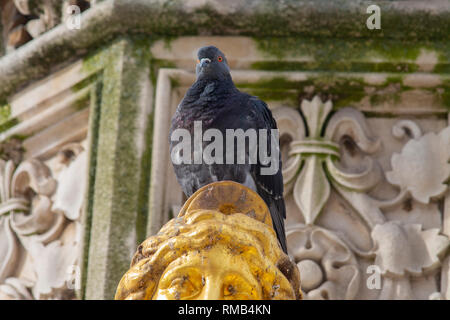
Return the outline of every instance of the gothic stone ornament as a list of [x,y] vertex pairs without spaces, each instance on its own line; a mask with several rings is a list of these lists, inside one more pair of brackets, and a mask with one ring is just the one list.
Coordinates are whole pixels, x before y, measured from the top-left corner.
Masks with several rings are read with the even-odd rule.
[[[368,153],[374,153],[379,147],[379,141],[371,137],[369,130],[361,113],[355,109],[345,108],[338,111],[331,119],[328,126],[324,128],[325,121],[331,111],[332,106],[330,101],[323,103],[317,95],[311,102],[306,100],[302,101],[301,110],[305,116],[306,126],[305,128],[300,114],[290,109],[277,109],[274,113],[280,128],[280,135],[289,134],[293,140],[290,144],[288,161],[283,171],[286,187],[286,193],[293,192],[295,201],[304,217],[306,224],[313,224],[330,196],[330,182],[350,190],[356,190],[362,192],[370,189],[377,184],[380,171],[376,163],[369,156],[364,159],[366,165],[365,169],[357,173],[346,172],[340,169],[337,164],[340,156],[338,141],[344,137],[351,137],[360,149]],[[327,179],[327,173],[331,179]],[[285,125],[288,130],[284,129]]]
[[71,144],[62,148],[60,154],[52,160],[53,173],[42,161],[35,159],[24,161],[15,169],[13,162],[0,160],[0,257],[0,299],[65,299],[74,297],[74,285],[71,273],[76,271],[81,233],[80,213],[84,196],[84,180],[79,173],[86,172],[86,154],[80,144]]
[[305,299],[351,299],[355,298],[359,287],[361,283],[361,275],[356,258],[350,248],[332,232],[324,228],[316,226],[308,226],[300,224],[287,227],[287,238],[289,251],[295,260],[302,275],[302,289],[305,293]]
[[116,299],[131,299],[135,300],[148,299],[218,299],[229,300],[252,299],[301,299],[300,276],[296,267],[280,248],[271,223],[269,210],[262,199],[253,191],[237,183],[229,181],[223,181],[210,184],[200,189],[189,198],[178,217],[168,222],[157,235],[149,238],[140,245],[132,261],[131,268],[123,277],[117,289]]
[[[440,233],[441,218],[437,204],[448,190],[448,181],[450,174],[450,126],[436,134],[431,132],[423,135],[419,126],[411,120],[400,120],[392,127],[392,134],[396,139],[413,138],[403,146],[401,153],[394,153],[391,158],[392,170],[383,175],[381,167],[373,156],[380,150],[381,144],[371,133],[362,113],[352,108],[343,108],[331,115],[331,102],[324,103],[317,96],[311,101],[302,101],[301,114],[291,108],[280,108],[273,110],[280,129],[280,137],[288,136],[290,142],[287,152],[288,158],[283,172],[286,186],[286,197],[290,197],[302,216],[302,223],[288,224],[287,233],[289,252],[297,263],[303,278],[302,287],[306,299],[347,299],[358,298],[362,287],[366,285],[362,280],[361,270],[365,273],[365,267],[374,265],[382,278],[382,285],[371,298],[386,299],[417,299],[413,287],[419,285],[426,287],[430,297],[440,296],[440,292],[433,292],[432,287],[438,282],[434,278],[450,244],[449,239]],[[335,229],[329,224],[325,228],[320,217],[326,210],[331,216],[339,203],[346,203],[351,220],[334,218]],[[374,197],[371,193],[382,182],[396,186],[400,190],[393,198],[385,200]],[[357,220],[363,221],[360,225],[344,226]],[[350,156],[346,153],[350,153],[357,160],[341,161]],[[412,208],[405,211],[403,203],[408,203]],[[362,246],[361,241],[366,233],[368,240]]]
[[90,7],[90,1],[84,0],[42,0],[38,1],[26,0],[2,0],[0,3],[0,10],[2,14],[3,36],[8,46],[7,50],[11,51],[38,37],[43,33],[53,28],[67,19],[69,6],[77,5],[81,13]]

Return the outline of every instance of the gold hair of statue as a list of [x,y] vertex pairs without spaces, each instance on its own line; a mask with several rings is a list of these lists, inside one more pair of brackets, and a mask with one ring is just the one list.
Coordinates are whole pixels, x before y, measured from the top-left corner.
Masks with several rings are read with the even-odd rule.
[[177,217],[164,225],[158,234],[147,239],[139,246],[129,269],[120,281],[115,298],[120,299],[144,300],[159,299],[202,299],[206,300],[273,299],[301,299],[299,269],[280,248],[266,204],[254,191],[240,184],[229,181],[221,181],[206,186],[200,189],[188,199]]

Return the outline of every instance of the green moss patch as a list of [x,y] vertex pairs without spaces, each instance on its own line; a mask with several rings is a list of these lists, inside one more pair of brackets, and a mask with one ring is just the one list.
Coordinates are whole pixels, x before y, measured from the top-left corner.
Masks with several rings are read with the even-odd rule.
[[346,39],[311,38],[275,38],[254,38],[257,48],[268,60],[254,62],[251,68],[259,70],[280,70],[284,71],[305,70],[316,70],[364,72],[392,72],[407,73],[419,71],[418,58],[423,51],[434,52],[439,60],[435,67],[435,72],[444,72],[450,69],[450,43],[434,41],[398,41],[383,39],[360,39],[356,40]]

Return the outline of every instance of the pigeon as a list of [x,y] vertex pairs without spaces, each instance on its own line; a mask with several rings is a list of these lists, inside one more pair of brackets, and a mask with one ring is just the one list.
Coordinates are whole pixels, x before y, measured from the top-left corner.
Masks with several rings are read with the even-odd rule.
[[[173,167],[178,181],[187,198],[200,188],[212,182],[229,180],[243,184],[257,192],[268,206],[279,243],[283,251],[287,254],[287,249],[284,222],[286,212],[283,194],[283,182],[281,156],[279,145],[278,135],[276,135],[276,144],[271,144],[275,136],[272,129],[277,130],[277,125],[267,104],[258,98],[238,90],[233,82],[225,55],[217,48],[213,46],[199,48],[196,70],[196,81],[188,90],[178,107],[172,119],[169,135],[170,153],[177,152],[181,153],[176,146],[180,141],[172,136],[179,128],[190,134],[192,146],[187,152],[191,152],[190,156],[191,162],[187,163],[172,160]],[[201,123],[202,133],[211,128],[223,134],[223,148],[227,151],[222,155],[215,155],[218,160],[213,163],[195,162],[195,141],[195,123]],[[234,146],[234,159],[232,163],[226,161],[225,156],[230,153],[225,142],[226,133],[227,129],[242,130],[254,129],[256,133],[261,129],[266,130],[267,134],[264,141],[264,136],[259,136],[256,145],[251,145],[246,139],[246,159],[243,163],[238,161],[237,157],[238,145]],[[259,149],[264,142],[269,154],[275,153],[278,163],[277,170],[271,174],[263,174],[262,169],[270,166],[257,156],[256,161],[249,161],[252,150],[258,154]],[[205,147],[209,142],[201,140],[200,144]]]

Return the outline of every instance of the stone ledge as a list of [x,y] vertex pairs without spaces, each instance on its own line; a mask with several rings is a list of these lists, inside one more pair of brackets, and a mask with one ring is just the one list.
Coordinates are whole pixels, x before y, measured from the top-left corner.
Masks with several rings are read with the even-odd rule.
[[126,34],[144,34],[155,37],[175,37],[185,35],[242,35],[254,37],[312,36],[317,37],[352,38],[368,38],[406,40],[435,40],[444,41],[450,39],[450,4],[447,0],[419,1],[377,1],[382,11],[382,30],[369,31],[364,24],[367,18],[366,7],[374,2],[341,0],[335,1],[294,1],[290,0],[273,2],[268,0],[231,0],[226,2],[226,6],[219,0],[202,1],[192,0],[187,1],[175,0],[156,1],[142,0],[108,0],[98,4],[82,14],[82,27],[78,30],[69,30],[62,24],[23,46],[0,60],[0,99],[6,97],[28,81],[42,77],[54,66],[81,56],[116,37]]

